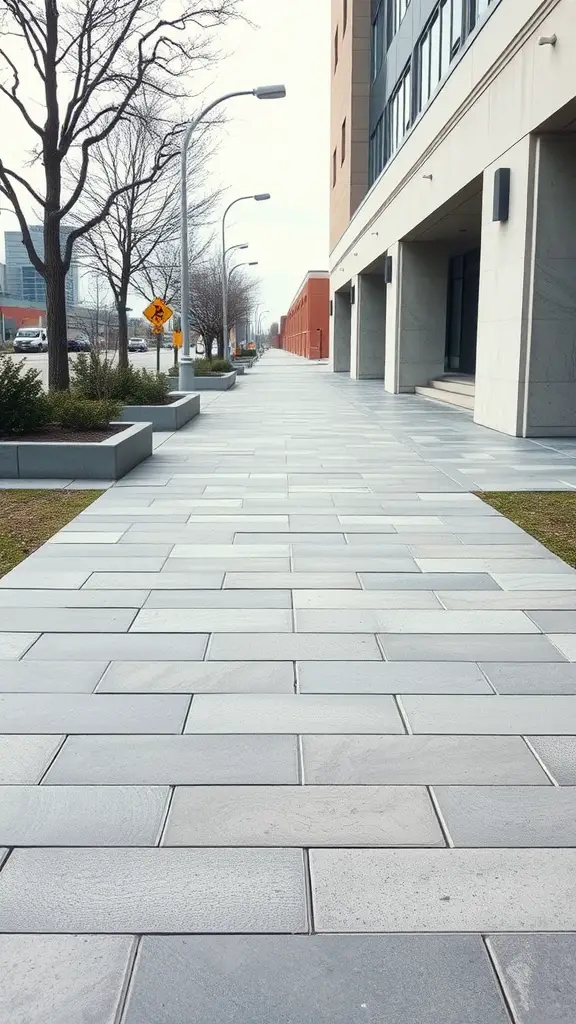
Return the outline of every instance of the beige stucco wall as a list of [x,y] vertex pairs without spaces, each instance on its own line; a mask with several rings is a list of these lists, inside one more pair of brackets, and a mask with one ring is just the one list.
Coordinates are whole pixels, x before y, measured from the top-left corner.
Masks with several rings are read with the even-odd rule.
[[[348,0],[348,21],[346,31],[343,37],[343,0],[332,0],[331,73],[331,117],[330,176],[330,224],[331,246],[335,245],[346,229],[354,212],[362,201],[367,191],[368,173],[369,99],[370,85],[370,43],[371,33],[370,0]],[[341,164],[341,135],[344,118],[347,125],[346,160]],[[339,63],[334,72],[334,40],[337,27],[339,42]],[[337,173],[336,186],[332,187],[332,154],[337,151]]]

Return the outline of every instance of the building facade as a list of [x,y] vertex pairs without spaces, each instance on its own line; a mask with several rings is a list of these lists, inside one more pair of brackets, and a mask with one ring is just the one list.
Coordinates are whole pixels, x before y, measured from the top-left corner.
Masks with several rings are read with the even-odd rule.
[[329,273],[325,271],[310,271],[306,276],[285,317],[282,317],[279,347],[285,350],[308,359],[316,360],[328,357],[329,341],[329,296],[330,290]]
[[[22,240],[22,233],[18,231],[6,231],[4,235],[5,243],[5,285],[7,293],[21,300],[39,303],[45,303],[45,285],[44,280],[32,264]],[[78,304],[78,266],[73,262],[66,278],[66,295],[67,307]],[[29,227],[35,249],[39,256],[43,259],[44,249],[43,229],[41,225],[33,225]],[[64,240],[71,228],[62,228],[62,236]]]
[[471,407],[477,422],[515,436],[576,435],[576,76],[575,0],[332,0],[331,275],[330,359],[333,370],[359,378],[380,378],[387,392],[421,392]]

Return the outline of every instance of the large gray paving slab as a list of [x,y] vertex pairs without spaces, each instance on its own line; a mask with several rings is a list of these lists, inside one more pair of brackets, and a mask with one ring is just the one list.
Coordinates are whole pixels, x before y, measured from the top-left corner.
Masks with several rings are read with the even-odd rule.
[[138,613],[131,627],[131,633],[160,633],[233,632],[254,631],[274,633],[283,632],[290,633],[293,629],[292,611],[288,609],[231,608],[213,608],[209,605],[203,608],[181,609],[177,607],[156,609],[146,608]]
[[99,694],[41,693],[19,693],[15,694],[0,694],[0,734],[33,733],[43,734],[56,733],[115,733],[119,734],[142,733],[181,733],[191,698],[184,695]]
[[98,693],[293,693],[295,688],[295,674],[292,662],[199,662],[113,662],[97,687]]
[[250,846],[254,847],[277,846],[344,846],[348,847],[367,846],[445,846],[445,841],[425,787],[401,786],[335,786],[329,787],[308,785],[291,787],[177,787],[172,802],[162,843],[168,846]]
[[76,661],[81,660],[148,660],[152,661],[181,660],[203,660],[208,640],[208,634],[121,634],[103,633],[99,634],[85,633],[44,633],[30,651],[28,657],[32,660],[55,660],[59,661],[69,658]]
[[321,661],[325,659],[350,661],[355,660],[382,660],[382,655],[374,636],[367,633],[352,633],[344,635],[328,633],[318,634],[258,633],[217,633],[211,637],[207,656],[208,660],[317,660]]
[[117,589],[130,590],[142,588],[149,591],[160,590],[174,591],[179,590],[219,590],[224,580],[224,572],[198,572],[188,575],[180,573],[149,573],[141,572],[111,573],[95,572],[87,579],[85,590],[104,590]]
[[320,609],[345,609],[353,611],[365,610],[408,609],[440,609],[441,605],[436,595],[429,591],[408,590],[372,591],[361,591],[345,590],[293,590],[293,608],[298,610],[303,609],[315,610]]
[[[22,572],[22,578],[26,575],[33,575],[43,573],[52,575],[52,582],[58,589],[65,586],[59,579],[60,575],[67,578],[71,575],[70,570],[73,565],[75,571],[87,575],[97,571],[108,573],[129,572],[159,572],[167,561],[166,557],[134,557],[130,556],[106,557],[95,555],[88,557],[79,557],[72,559],[68,557],[40,557],[36,554],[29,557],[25,564],[27,573]],[[31,581],[30,586],[34,587],[39,585]]]
[[503,785],[549,786],[551,782],[521,737],[485,736],[397,736],[309,735],[302,738],[303,750],[304,780],[307,784],[326,785],[462,785],[486,786]]
[[29,661],[0,662],[0,692],[15,693],[92,693],[107,668],[107,661],[97,662],[68,661],[44,663]]
[[404,733],[404,728],[392,696],[357,696],[240,694],[236,695],[200,695],[195,697],[186,724],[185,733]]
[[0,935],[0,958],[2,965],[0,980],[0,1019],[8,1024],[79,1024],[116,1024],[135,950],[135,940],[132,936],[30,935]]
[[194,590],[166,591],[151,591],[149,596],[145,603],[146,609],[154,608],[191,609],[288,609],[292,607],[291,595],[289,590],[212,590],[200,591]]
[[529,573],[518,571],[513,572],[511,568],[507,571],[494,572],[493,576],[497,584],[505,591],[534,591],[538,590],[555,592],[563,590],[570,591],[576,591],[576,574],[568,572],[541,573],[542,571]]
[[567,661],[557,646],[543,635],[507,634],[398,634],[386,633],[380,635],[380,641],[386,658],[390,660],[417,661],[442,661],[455,660],[481,662],[485,661],[542,662]]
[[0,661],[5,661],[16,660],[23,656],[33,645],[37,640],[40,635],[39,633],[23,632],[0,632]]
[[129,551],[125,551],[115,543],[99,543],[95,544],[87,543],[47,543],[35,553],[34,560],[56,559],[60,561],[67,557],[78,560],[95,556],[99,559],[111,558],[115,560],[125,556],[144,559],[151,558],[158,558],[163,559],[169,555],[174,546],[174,540],[170,543],[139,544],[130,547]]
[[286,1022],[302,1024],[410,1024],[508,1024],[508,1018],[485,950],[478,936],[231,936],[214,938],[199,936],[144,937],[125,1014],[125,1024],[182,1024],[182,1007],[194,1007],[194,1021],[230,1022],[236,1024]]
[[438,635],[455,634],[534,634],[540,630],[523,611],[449,611],[442,609],[425,610],[371,609],[297,609],[295,613],[296,630],[300,632],[320,633],[325,632],[353,632],[407,634],[434,634]]
[[576,847],[576,788],[538,787],[518,787],[507,785],[502,787],[482,787],[462,786],[433,788],[436,799],[454,847]]
[[[576,786],[576,735],[566,735],[550,736],[536,735],[529,737],[529,741],[547,769],[557,783],[561,786]],[[571,731],[576,733],[576,728]]]
[[45,570],[37,568],[39,564],[26,561],[4,575],[0,580],[0,589],[20,589],[31,590],[35,589],[50,590],[79,590],[90,576],[90,570],[77,571],[75,570],[59,573],[56,581],[51,566]]
[[403,573],[417,573],[421,571],[413,558],[394,557],[394,555],[382,557],[357,553],[351,548],[350,553],[324,556],[312,554],[295,554],[292,559],[295,572],[317,573],[337,571]]
[[308,931],[302,851],[287,849],[133,849],[47,848],[15,850],[0,875],[0,931],[98,933],[217,933],[238,932],[290,933]]
[[197,735],[69,736],[43,781],[50,785],[94,785],[107,786],[130,785],[289,785],[298,783],[298,759],[296,737],[292,735]]
[[569,735],[576,732],[576,696],[523,695],[505,696],[402,696],[402,704],[413,733],[428,733],[474,735],[498,734],[505,735],[546,734],[553,735]]
[[462,590],[497,591],[502,589],[491,575],[483,572],[473,573],[428,573],[404,574],[369,572],[363,572],[359,576],[364,590],[381,590],[390,591],[395,589],[422,590],[438,591],[443,590]]
[[502,934],[488,937],[488,946],[494,964],[516,1024],[573,1024],[576,1001],[576,976],[574,969],[576,954],[576,935],[535,934],[523,935]]
[[310,859],[315,928],[320,932],[437,932],[576,931],[576,850],[555,849],[401,850],[369,850],[311,850]]
[[570,663],[508,663],[498,664],[489,662],[481,665],[482,670],[498,694],[576,694],[576,664]]
[[0,735],[0,785],[29,785],[38,783],[56,754],[64,738],[62,735]]
[[325,661],[321,662],[299,662],[297,666],[299,692],[306,693],[493,693],[492,689],[477,665],[470,662],[382,662],[343,662]]
[[563,655],[571,662],[576,661],[576,634],[570,633],[550,633],[550,639],[561,653]]
[[165,561],[163,571],[171,576],[182,574],[193,574],[205,571],[216,571],[227,572],[232,569],[239,572],[249,572],[266,574],[276,572],[289,572],[291,567],[289,556],[276,558],[258,558],[254,557],[242,559],[238,558],[232,559],[225,556],[210,558],[170,558]]
[[576,632],[576,610],[572,611],[568,610],[541,610],[539,611],[531,611],[529,616],[543,632],[551,634],[564,633],[572,633]]
[[96,786],[0,785],[0,844],[13,847],[58,846],[154,846],[158,843],[169,794],[168,787],[152,786],[106,787]]
[[131,590],[127,591],[109,590],[94,591],[85,589],[79,590],[0,589],[0,608],[5,609],[31,608],[29,609],[54,608],[76,609],[81,608],[99,609],[116,608],[129,608],[138,609],[144,605],[150,592],[149,590]]
[[439,591],[435,595],[445,608],[455,610],[477,609],[475,610],[517,609],[529,611],[573,609],[576,615],[576,591],[535,591],[531,592],[503,591],[480,592],[476,591],[464,592]]
[[306,572],[284,573],[259,573],[230,571],[225,574],[224,589],[267,589],[271,588],[286,589],[339,589],[361,590],[361,585],[357,575],[352,572],[338,572],[310,573]]
[[74,632],[111,633],[115,632],[122,633],[127,632],[136,615],[136,609],[63,608],[41,608],[3,608],[0,614],[0,620],[3,629],[24,633],[31,630],[42,632],[57,632],[70,633]]

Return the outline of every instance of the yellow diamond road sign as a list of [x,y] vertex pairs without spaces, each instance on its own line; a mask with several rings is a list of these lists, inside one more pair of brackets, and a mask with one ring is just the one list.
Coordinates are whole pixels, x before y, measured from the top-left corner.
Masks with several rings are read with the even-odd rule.
[[172,309],[160,298],[155,298],[144,311],[144,315],[155,328],[160,328],[164,324],[172,317],[173,313]]

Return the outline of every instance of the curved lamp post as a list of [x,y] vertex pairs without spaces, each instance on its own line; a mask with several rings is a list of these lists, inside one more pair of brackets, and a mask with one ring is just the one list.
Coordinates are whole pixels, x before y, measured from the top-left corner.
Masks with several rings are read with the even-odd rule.
[[238,203],[243,201],[252,200],[259,202],[269,200],[271,197],[269,193],[257,194],[239,197],[230,203],[224,212],[222,220],[222,298],[223,320],[224,358],[228,358],[229,351],[228,324],[228,304],[227,281],[226,256],[230,250],[226,250],[226,218],[230,210]]
[[240,269],[243,267],[249,267],[258,265],[258,261],[251,261],[249,262],[245,262],[238,264],[231,268],[231,269],[228,273],[228,287],[229,287],[231,279],[235,271]]
[[180,221],[181,239],[181,321],[183,340],[182,356],[180,366],[179,387],[181,391],[193,391],[194,381],[193,363],[190,352],[189,293],[188,199],[187,198],[187,165],[188,149],[194,131],[203,118],[218,105],[232,98],[243,96],[253,96],[259,99],[278,99],[286,97],[286,89],[284,85],[261,86],[251,90],[243,90],[225,94],[212,102],[187,126],[182,140],[181,155],[180,203],[181,207]]

